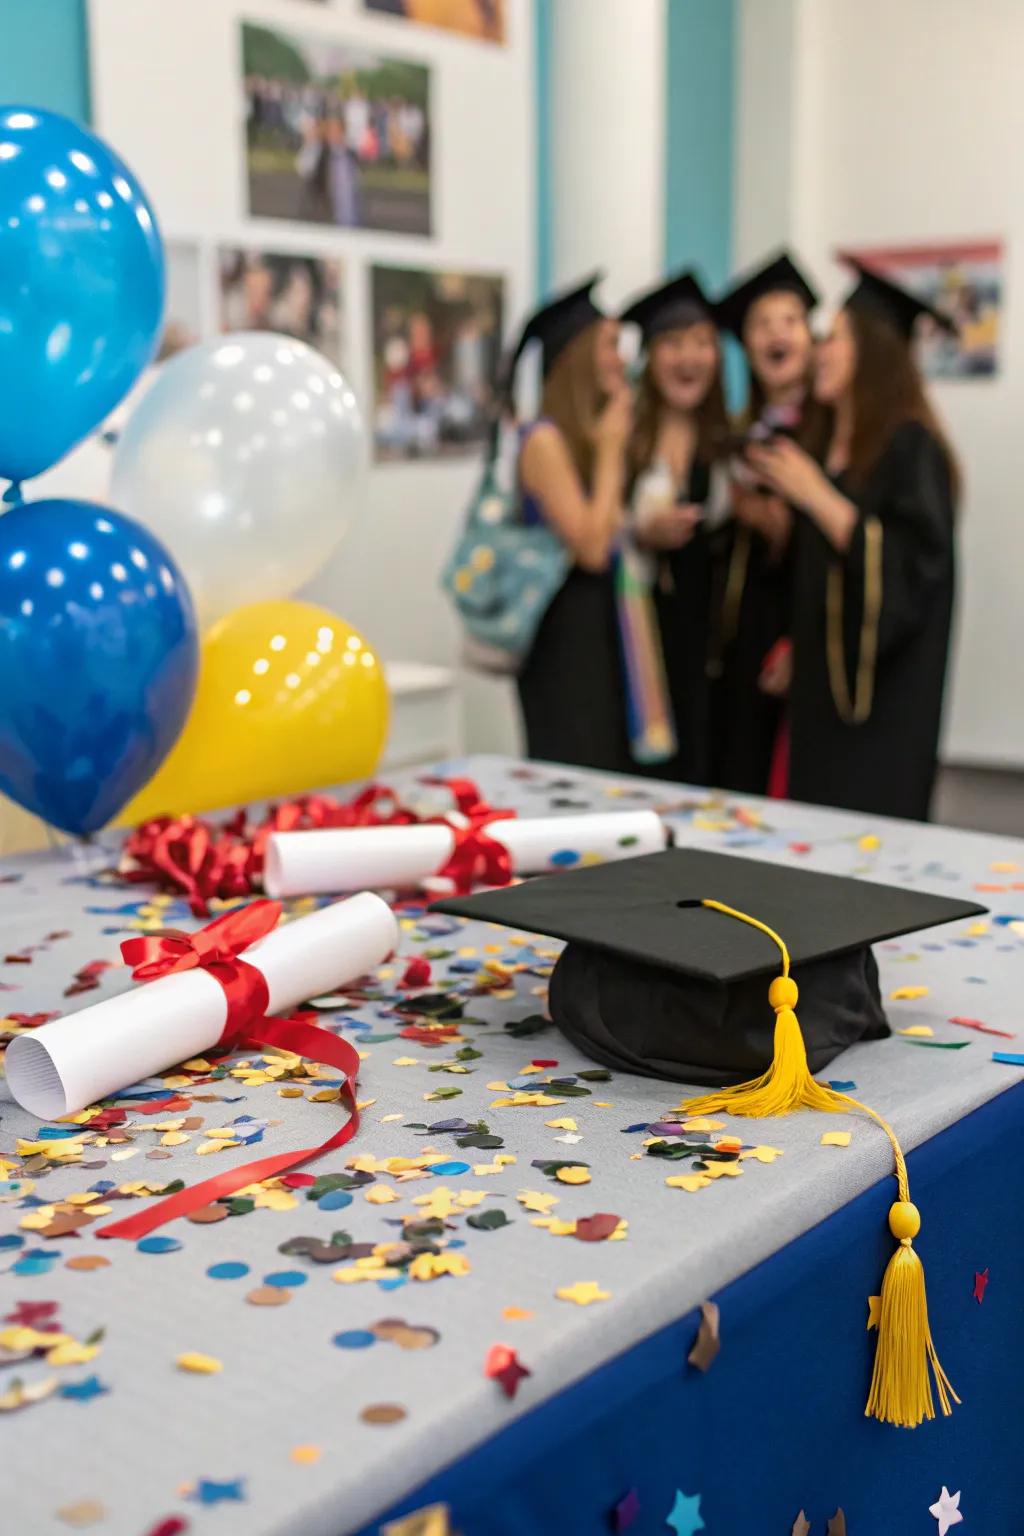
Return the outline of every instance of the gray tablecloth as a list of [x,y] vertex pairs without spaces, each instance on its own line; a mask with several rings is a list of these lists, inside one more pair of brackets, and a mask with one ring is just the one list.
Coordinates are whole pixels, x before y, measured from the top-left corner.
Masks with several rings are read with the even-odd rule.
[[[783,1156],[693,1194],[665,1185],[680,1166],[642,1155],[642,1135],[623,1128],[654,1121],[681,1098],[674,1086],[620,1076],[556,1107],[493,1107],[498,1089],[535,1059],[557,1060],[559,1074],[591,1067],[552,1030],[519,1040],[501,1027],[538,1010],[540,979],[528,970],[515,978],[516,998],[471,1000],[467,1042],[482,1053],[457,1074],[429,1070],[456,1055],[397,1038],[363,1041],[362,1097],[371,1101],[355,1144],[308,1169],[317,1175],[342,1171],[350,1155],[413,1156],[434,1146],[470,1169],[401,1184],[383,1173],[344,1209],[322,1210],[299,1189],[293,1209],[260,1209],[207,1226],[180,1220],[168,1231],[182,1246],[162,1255],[90,1236],[47,1239],[19,1225],[31,1209],[10,1185],[0,1215],[3,1316],[28,1318],[24,1303],[57,1302],[55,1320],[79,1342],[106,1330],[93,1360],[51,1368],[38,1358],[0,1369],[0,1390],[53,1377],[72,1391],[0,1416],[5,1467],[2,1530],[38,1536],[67,1531],[76,1518],[104,1536],[143,1536],[172,1514],[187,1516],[191,1532],[235,1536],[342,1536],[481,1440],[779,1249],[891,1170],[889,1145],[868,1121],[804,1114],[773,1122],[733,1122],[745,1140],[782,1148]],[[982,895],[994,917],[878,947],[884,989],[928,988],[889,1005],[893,1027],[930,1026],[933,1036],[901,1036],[848,1051],[828,1071],[892,1121],[908,1150],[1019,1080],[1019,1069],[993,1063],[991,1051],[1023,1048],[948,1021],[969,1018],[1017,1035],[1024,975],[1024,843],[784,804],[710,802],[703,792],[482,758],[447,767],[473,775],[490,801],[530,814],[645,805],[667,807],[678,841],[949,894]],[[1,968],[4,1013],[76,1008],[131,984],[122,969],[103,973],[100,990],[64,999],[74,974],[96,959],[113,959],[146,893],[91,881],[64,855],[49,853],[0,865],[0,942]],[[229,1078],[214,1087],[237,1102],[195,1104],[205,1124],[160,1162],[151,1118],[127,1146],[86,1149],[90,1168],[59,1167],[37,1179],[30,1200],[59,1201],[102,1180],[198,1180],[235,1162],[322,1139],[338,1122],[339,1106],[280,1096],[274,1083],[248,1088]],[[396,1286],[334,1283],[336,1267],[278,1251],[290,1238],[348,1232],[357,1243],[395,1240],[419,1197],[443,1186],[484,1196],[450,1219],[470,1273]],[[449,951],[432,962],[435,979],[452,963],[530,956],[491,927],[421,937],[407,925],[404,952]],[[564,1220],[609,1211],[629,1221],[625,1241],[586,1243],[539,1228],[516,1196],[524,1189],[558,1197],[551,1214]],[[485,1121],[517,1161],[495,1174],[475,1175],[496,1153],[457,1147],[452,1133],[418,1136],[409,1122]],[[274,1121],[258,1144],[195,1157],[205,1132],[243,1114]],[[511,1401],[483,1371],[493,1344],[511,1344],[532,1373]],[[0,1104],[0,1149],[15,1180],[17,1138],[36,1140],[39,1125],[5,1099]],[[353,1339],[389,1317],[440,1335],[432,1348]],[[268,1275],[302,1272],[283,1306],[256,1306],[245,1299]],[[540,1158],[585,1161],[592,1182],[565,1186],[530,1164]],[[374,1006],[342,1010],[374,1035],[393,1035],[398,1025]],[[609,1299],[578,1307],[554,1294],[593,1280]],[[221,1362],[217,1375],[187,1373],[175,1362],[192,1351]],[[365,1423],[362,1410],[385,1403],[405,1411],[394,1423]],[[490,1231],[469,1225],[468,1216],[501,1210],[511,1223]],[[229,1260],[249,1266],[245,1277],[218,1281],[207,1270]],[[848,1148],[821,1145],[828,1129],[852,1131]],[[435,802],[439,794],[399,775],[404,791]],[[89,1254],[109,1261],[92,1271],[67,1264]],[[365,1195],[386,1186],[399,1200],[375,1205]],[[425,1103],[436,1088],[459,1088],[458,1097]],[[956,1051],[913,1043],[915,1038],[964,1045]],[[547,1126],[554,1119],[575,1119],[577,1132]]]

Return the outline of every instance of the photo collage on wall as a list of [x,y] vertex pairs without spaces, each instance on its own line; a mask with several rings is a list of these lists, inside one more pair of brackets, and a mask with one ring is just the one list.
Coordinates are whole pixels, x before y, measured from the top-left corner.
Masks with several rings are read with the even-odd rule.
[[[436,234],[433,155],[434,71],[427,63],[397,56],[371,45],[300,27],[304,12],[328,13],[334,0],[288,0],[296,29],[241,21],[238,59],[244,98],[245,208],[251,220],[280,222],[281,240],[262,234],[221,242],[168,240],[168,312],[160,355],[164,359],[206,335],[263,329],[300,338],[345,369],[351,365],[345,337],[359,318],[349,312],[350,264],[358,259],[349,242],[333,253],[324,235],[335,229],[409,237],[412,249]],[[372,376],[359,391],[373,425],[374,460],[380,464],[476,457],[486,437],[506,317],[503,275],[373,260],[372,246],[366,257],[367,330],[372,342]],[[506,41],[505,0],[363,0],[366,10],[500,44]],[[317,234],[303,251],[303,227]]]

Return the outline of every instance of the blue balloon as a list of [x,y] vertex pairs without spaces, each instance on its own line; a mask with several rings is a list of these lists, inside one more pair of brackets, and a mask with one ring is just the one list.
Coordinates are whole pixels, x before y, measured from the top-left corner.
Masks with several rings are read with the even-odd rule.
[[42,473],[94,430],[125,395],[154,355],[158,343],[165,296],[165,259],[155,216],[141,186],[121,160],[98,137],[58,114],[32,107],[0,106],[0,477],[16,481]]
[[52,825],[72,834],[89,834],[107,823],[152,776],[182,730],[195,692],[199,655],[194,610],[184,579],[160,541],[134,520],[92,502],[53,500],[16,506],[0,517],[0,791]]

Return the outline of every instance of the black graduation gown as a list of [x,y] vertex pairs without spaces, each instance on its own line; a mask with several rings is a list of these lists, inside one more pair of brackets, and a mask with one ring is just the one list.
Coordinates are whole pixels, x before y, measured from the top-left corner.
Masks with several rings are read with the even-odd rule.
[[927,820],[935,773],[954,596],[954,521],[952,488],[946,460],[935,437],[920,423],[905,423],[895,434],[861,490],[852,489],[846,476],[834,482],[858,507],[858,522],[849,550],[840,558],[809,517],[800,517],[796,534],[794,584],[794,675],[791,699],[790,794],[794,799],[911,819]]
[[529,757],[623,774],[638,771],[629,753],[626,706],[612,569],[596,575],[574,566],[545,614],[517,683]]
[[743,793],[764,794],[767,788],[773,749],[782,720],[784,703],[764,693],[758,685],[762,666],[773,646],[788,632],[791,577],[791,552],[775,555],[761,536],[731,519],[713,536],[711,622],[707,664],[710,688],[710,781],[716,786]]
[[[709,537],[700,526],[685,547],[661,556],[654,595],[669,692],[676,726],[677,751],[669,761],[640,771],[671,781],[705,786],[711,775],[710,749],[709,692],[706,664],[711,588],[711,562]],[[705,504],[710,490],[709,466],[695,461],[682,502]]]

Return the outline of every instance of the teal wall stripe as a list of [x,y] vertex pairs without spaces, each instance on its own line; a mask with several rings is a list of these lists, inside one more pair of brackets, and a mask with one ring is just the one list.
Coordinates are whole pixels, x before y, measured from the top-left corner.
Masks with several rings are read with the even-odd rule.
[[667,270],[688,264],[695,264],[713,287],[725,282],[731,271],[733,172],[734,70],[736,27],[736,0],[666,0],[666,53],[665,260]]
[[90,120],[88,33],[85,0],[0,0],[0,102],[34,105],[59,111],[83,123]]
[[536,149],[535,182],[536,211],[535,279],[537,297],[544,297],[551,291],[553,264],[551,105],[552,0],[534,0],[534,46]]
[[[666,107],[664,259],[667,271],[694,265],[713,292],[720,290],[732,274],[732,228],[737,0],[666,0]],[[746,394],[746,371],[740,348],[729,340],[725,348],[727,399],[737,409]]]

